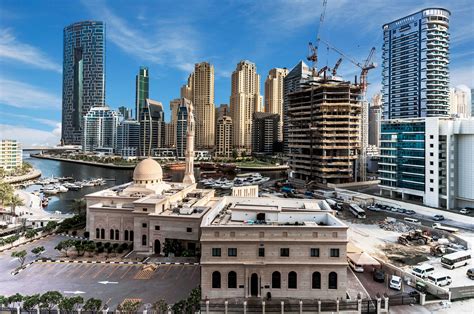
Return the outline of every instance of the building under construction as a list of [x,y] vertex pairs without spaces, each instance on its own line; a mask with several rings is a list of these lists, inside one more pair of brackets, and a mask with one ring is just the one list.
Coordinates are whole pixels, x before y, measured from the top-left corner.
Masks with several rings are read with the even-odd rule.
[[288,118],[288,142],[289,150],[290,182],[297,186],[306,186],[310,185],[321,186],[353,182],[355,176],[357,160],[361,149],[361,106],[360,97],[361,89],[359,85],[333,77],[328,79],[324,73],[324,77],[317,77],[309,81],[304,88],[289,95]]

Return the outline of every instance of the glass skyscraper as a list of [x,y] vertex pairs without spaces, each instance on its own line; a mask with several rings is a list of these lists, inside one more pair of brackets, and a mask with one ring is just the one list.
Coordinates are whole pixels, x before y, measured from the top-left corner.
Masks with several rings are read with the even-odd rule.
[[448,116],[449,112],[449,25],[450,11],[440,8],[429,8],[384,25],[383,29],[384,37],[382,74],[384,119]]
[[146,101],[149,97],[149,71],[147,67],[140,67],[139,72],[136,76],[136,97],[135,101],[136,105],[136,116],[137,120],[141,120],[141,112],[146,106]]
[[63,51],[63,86],[62,109],[62,142],[67,145],[80,145],[82,141],[82,134],[83,118],[89,111],[91,107],[100,106],[104,106],[105,94],[105,23],[98,21],[85,21],[72,24],[64,28]]

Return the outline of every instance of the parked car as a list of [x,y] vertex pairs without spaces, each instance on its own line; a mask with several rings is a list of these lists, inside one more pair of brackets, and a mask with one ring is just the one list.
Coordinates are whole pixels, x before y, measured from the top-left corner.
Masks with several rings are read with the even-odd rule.
[[440,215],[438,214],[433,216],[433,220],[437,221],[441,221],[445,219],[443,215]]
[[368,206],[367,209],[371,211],[379,212],[380,210],[380,208],[374,205],[370,205],[372,206]]
[[394,207],[390,207],[390,211],[394,212],[398,212],[399,209]]
[[389,286],[392,290],[393,289],[400,291],[401,289],[402,281],[401,277],[393,275],[392,275]]
[[466,274],[469,279],[474,280],[474,268],[471,268],[467,270]]
[[374,281],[383,283],[385,280],[385,273],[384,271],[380,269],[376,269],[373,274],[373,279]]
[[410,215],[412,215],[416,213],[414,210],[407,210],[406,209],[405,214]]
[[470,210],[467,208],[462,208],[460,211],[461,214],[468,214],[466,215],[470,214]]
[[406,213],[406,209],[402,208],[398,208],[397,211],[397,212],[402,213]]
[[350,259],[348,257],[348,263],[351,268],[356,272],[364,272],[364,269],[362,265],[359,265],[355,263]]

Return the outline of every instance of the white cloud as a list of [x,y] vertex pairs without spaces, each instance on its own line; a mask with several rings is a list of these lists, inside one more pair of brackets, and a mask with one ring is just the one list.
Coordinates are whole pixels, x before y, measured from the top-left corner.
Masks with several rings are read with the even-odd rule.
[[20,119],[24,119],[34,121],[39,123],[45,125],[53,127],[57,127],[58,123],[59,125],[61,123],[55,120],[54,120],[42,118],[38,118],[33,116],[21,114],[12,113],[8,112],[3,112],[2,114],[3,116],[15,118]]
[[10,80],[0,77],[0,103],[2,104],[19,108],[33,108],[56,109],[61,108],[61,100],[57,95],[49,93],[34,86],[21,82]]
[[19,141],[24,147],[39,146],[53,146],[59,144],[60,140],[61,132],[61,125],[59,122],[54,129],[50,131],[45,131],[37,129],[27,127],[4,124],[0,124],[0,133],[2,134],[2,138],[14,139]]
[[19,42],[9,29],[0,29],[0,59],[5,59],[17,61],[45,70],[49,70],[61,73],[62,69],[61,65],[49,59],[45,54],[35,47],[25,43]]
[[182,19],[177,19],[170,21],[161,21],[149,26],[143,30],[138,30],[136,23],[132,26],[124,19],[117,15],[102,2],[96,2],[92,3],[83,1],[84,5],[92,12],[106,22],[107,26],[107,38],[125,52],[143,61],[147,61],[152,63],[174,67],[186,72],[191,72],[194,68],[194,63],[198,61],[197,54],[198,47],[197,32]]

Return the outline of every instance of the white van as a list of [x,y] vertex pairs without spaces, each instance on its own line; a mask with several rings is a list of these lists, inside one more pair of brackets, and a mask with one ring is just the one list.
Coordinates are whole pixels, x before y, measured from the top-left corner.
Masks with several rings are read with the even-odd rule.
[[430,275],[434,273],[434,267],[428,264],[421,264],[423,265],[416,266],[412,269],[411,273],[414,275],[423,279]]
[[404,220],[411,223],[421,225],[421,222],[417,219],[412,218],[408,217],[405,217]]
[[428,275],[427,280],[438,286],[446,286],[451,284],[452,282],[452,278],[449,276],[442,274],[430,274],[432,275]]
[[364,272],[364,269],[362,265],[355,264],[352,260],[348,258],[348,263],[351,268],[356,272],[360,272],[360,273]]

